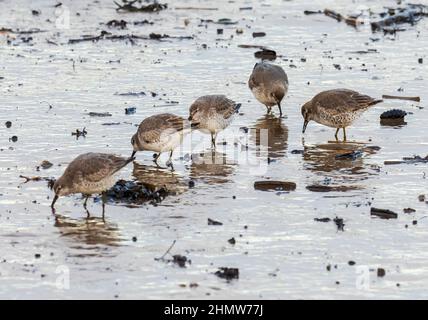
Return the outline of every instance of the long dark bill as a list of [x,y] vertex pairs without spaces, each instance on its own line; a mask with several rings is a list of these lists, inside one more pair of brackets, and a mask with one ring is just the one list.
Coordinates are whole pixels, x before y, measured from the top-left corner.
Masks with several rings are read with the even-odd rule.
[[310,121],[305,120],[304,123],[302,133],[305,133],[307,126],[309,122]]
[[54,197],[54,198],[51,204],[51,208],[54,209],[54,205],[57,200],[58,200],[59,197],[56,193]]

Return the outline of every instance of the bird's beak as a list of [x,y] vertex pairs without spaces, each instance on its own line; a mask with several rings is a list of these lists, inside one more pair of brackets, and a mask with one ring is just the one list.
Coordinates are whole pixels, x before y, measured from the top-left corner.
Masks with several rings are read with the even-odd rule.
[[309,122],[310,121],[306,120],[304,122],[302,133],[305,133],[307,126]]
[[54,198],[51,204],[51,207],[53,211],[55,210],[54,207],[55,202],[58,200],[59,197],[56,193],[54,197]]
[[129,158],[134,158],[135,155],[137,151],[133,151],[131,157]]

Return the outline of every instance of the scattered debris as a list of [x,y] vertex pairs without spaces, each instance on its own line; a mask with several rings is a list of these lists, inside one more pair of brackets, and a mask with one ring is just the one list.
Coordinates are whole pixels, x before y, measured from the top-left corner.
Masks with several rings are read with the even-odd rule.
[[5,124],[6,128],[11,128],[12,124],[12,122],[10,121],[6,121]]
[[18,141],[18,137],[17,136],[13,136],[9,138],[9,141],[14,142],[14,143]]
[[222,18],[215,21],[214,21],[210,19],[207,20],[201,19],[201,23],[211,23],[225,25],[234,25],[238,23],[237,21],[232,21],[231,19],[227,18]]
[[316,11],[309,10],[305,10],[304,13],[306,15],[320,14],[324,13],[320,10]]
[[153,260],[158,261],[160,261],[168,263],[174,263],[178,265],[179,267],[184,268],[186,267],[186,263],[191,264],[191,260],[190,260],[185,256],[177,254],[178,255],[172,255],[172,259],[166,259],[165,257],[169,254],[170,254],[171,249],[173,248],[176,242],[176,240],[173,241],[173,242],[166,252],[160,258],[156,258]]
[[168,190],[165,187],[152,191],[145,187],[142,183],[133,181],[128,181],[121,179],[109,190],[106,193],[107,196],[111,201],[128,203],[134,205],[140,205],[144,203],[148,202],[153,205],[157,204],[164,200],[169,194]]
[[407,115],[407,112],[397,109],[391,109],[393,110],[386,111],[381,114],[380,118],[381,122],[381,125],[394,125],[392,126],[398,125],[402,125],[406,124],[404,121],[405,116]]
[[382,219],[397,219],[398,215],[398,214],[390,210],[385,209],[381,209],[375,208],[372,207],[370,213],[372,216],[376,216]]
[[345,192],[354,190],[358,190],[361,188],[357,186],[348,186],[344,185],[340,186],[318,185],[310,185],[305,188],[313,192]]
[[340,218],[336,216],[333,220],[335,223],[337,227],[337,230],[340,231],[344,231],[344,226],[345,226],[343,218]]
[[408,214],[416,212],[416,210],[412,208],[404,208],[403,211],[404,213]]
[[172,36],[164,34],[163,35],[154,33],[152,33],[148,36],[140,36],[132,34],[122,35],[113,35],[110,33],[103,30],[98,36],[84,36],[81,38],[73,39],[69,39],[68,43],[71,44],[82,42],[88,42],[86,41],[95,42],[101,40],[113,40],[111,41],[120,40],[127,40],[134,44],[136,40],[156,40],[161,41],[166,38],[171,39],[178,39],[182,40],[187,39],[193,39],[193,36]]
[[394,33],[398,31],[403,31],[407,29],[399,29],[395,27],[398,25],[407,23],[413,25],[417,22],[423,17],[428,17],[428,6],[420,4],[407,4],[407,7],[403,8],[387,8],[387,11],[382,13],[379,15],[381,19],[377,21],[371,22],[371,28],[373,32],[379,31],[383,31],[385,33]]
[[129,2],[122,0],[123,4],[118,4],[115,0],[114,2],[117,6],[116,11],[138,12],[157,12],[166,9],[168,5],[166,4],[161,4],[156,2],[152,4],[146,5],[141,5],[141,7],[134,6],[134,3],[138,2],[140,0],[134,0],[130,2]]
[[412,97],[400,96],[386,95],[382,95],[382,99],[392,99],[405,100],[419,102],[421,101],[421,98],[419,97]]
[[403,157],[402,160],[388,160],[384,161],[384,164],[387,165],[406,164],[407,164],[428,163],[428,154],[426,157],[422,157],[418,155],[416,155],[412,157]]
[[94,117],[108,117],[112,116],[112,114],[108,112],[102,112],[104,113],[96,112],[89,112],[89,116]]
[[136,107],[127,107],[129,108],[125,108],[125,114],[128,115],[135,114],[136,112]]
[[324,222],[324,223],[332,221],[331,220],[331,219],[327,217],[323,218],[314,218],[314,221],[320,222]]
[[106,24],[108,27],[112,27],[116,28],[125,29],[127,26],[127,22],[124,20],[111,20],[106,23]]
[[230,245],[235,245],[236,243],[235,237],[234,239],[232,236],[232,238],[228,240],[228,243],[232,244]]
[[296,183],[292,182],[280,181],[271,181],[267,180],[269,181],[258,181],[254,182],[254,189],[262,191],[294,191],[296,188]]
[[386,273],[385,269],[381,268],[377,268],[377,276],[379,277],[383,277],[387,274]]
[[46,177],[35,176],[33,177],[29,177],[21,175],[19,177],[23,179],[25,179],[24,183],[27,183],[31,181],[37,182],[40,181],[46,181],[48,182],[48,186],[51,190],[52,189],[54,184],[56,180],[54,178]]
[[86,137],[87,133],[85,126],[82,130],[76,129],[76,131],[71,133],[72,136],[76,136],[76,140],[77,139],[81,136]]
[[238,268],[234,268],[222,267],[217,271],[216,270],[215,275],[223,279],[229,280],[238,279],[239,277],[239,270]]
[[216,221],[212,219],[208,218],[208,225],[215,225],[220,226],[218,225],[223,225],[223,223],[218,221]]
[[352,260],[350,260],[349,262],[348,260],[348,265],[352,266],[356,264],[356,262]]
[[425,202],[426,200],[426,196],[424,195],[420,195],[419,194],[418,199],[420,202]]
[[335,158],[337,160],[355,160],[358,158],[362,157],[363,153],[362,151],[356,150],[358,151],[347,152],[349,153],[340,154],[336,155]]
[[277,55],[275,51],[273,50],[267,49],[263,49],[260,51],[258,51],[254,53],[255,57],[259,59],[266,60],[270,60],[272,61],[276,59],[277,57]]
[[265,37],[266,35],[266,33],[264,32],[253,32],[252,34],[253,38],[261,37]]
[[43,160],[40,165],[41,168],[42,166],[42,169],[46,169],[45,170],[50,168],[54,165],[52,163],[46,160]]

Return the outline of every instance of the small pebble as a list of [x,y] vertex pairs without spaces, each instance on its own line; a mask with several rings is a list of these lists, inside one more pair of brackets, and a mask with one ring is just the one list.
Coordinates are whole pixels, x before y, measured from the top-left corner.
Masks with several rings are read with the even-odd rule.
[[12,122],[11,121],[7,121],[6,120],[5,125],[7,128],[11,128],[12,124]]
[[378,268],[377,271],[377,276],[380,277],[384,277],[386,273],[385,269],[381,268]]

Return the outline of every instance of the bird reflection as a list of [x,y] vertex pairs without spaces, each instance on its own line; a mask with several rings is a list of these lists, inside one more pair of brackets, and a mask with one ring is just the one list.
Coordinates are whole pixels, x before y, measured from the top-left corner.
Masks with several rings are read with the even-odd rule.
[[133,176],[149,190],[153,192],[163,187],[167,189],[169,194],[180,194],[187,190],[187,185],[183,178],[174,172],[168,169],[164,169],[159,167],[146,165],[142,165],[135,162],[134,161]]
[[222,153],[212,150],[201,153],[193,154],[192,157],[192,163],[190,167],[190,177],[194,179],[198,179],[202,180],[207,183],[212,184],[216,184],[225,183],[230,181],[230,177],[233,173],[234,169],[232,163],[227,162],[226,154]]
[[89,217],[76,219],[56,214],[54,226],[59,229],[59,231],[62,237],[73,240],[76,245],[72,246],[73,249],[85,249],[90,251],[84,252],[79,252],[78,256],[98,256],[105,255],[104,246],[119,246],[122,240],[119,231],[118,226],[105,220],[104,218],[96,217]]
[[254,127],[255,130],[252,130],[251,138],[259,149],[267,149],[268,157],[273,158],[279,158],[284,156],[286,152],[287,148],[288,134],[288,127],[282,122],[282,118],[279,118],[269,114],[259,119],[258,119]]
[[364,160],[367,155],[375,154],[380,148],[375,146],[370,146],[364,143],[354,142],[345,143],[341,142],[327,142],[329,143],[309,146],[304,145],[303,159],[305,162],[305,169],[335,178],[341,181],[357,181],[366,179],[371,175],[377,174],[379,170],[376,166],[366,164]]

